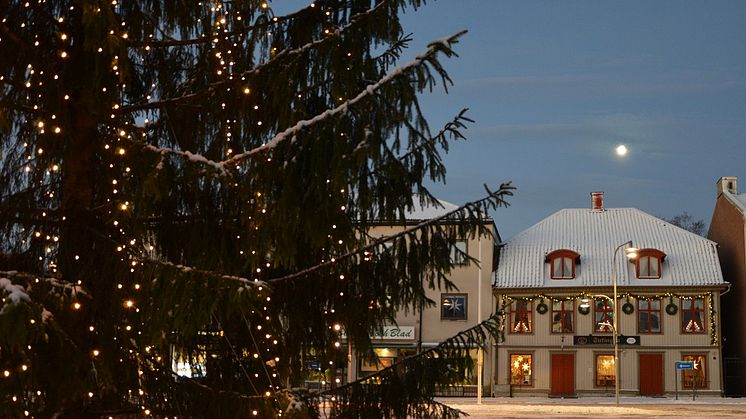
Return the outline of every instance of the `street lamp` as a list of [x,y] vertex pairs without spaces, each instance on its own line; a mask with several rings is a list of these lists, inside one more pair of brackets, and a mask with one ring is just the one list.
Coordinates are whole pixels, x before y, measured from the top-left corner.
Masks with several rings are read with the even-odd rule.
[[[612,326],[613,332],[615,380],[615,398],[616,406],[619,406],[620,380],[619,358],[618,349],[618,304],[617,281],[617,272],[616,257],[618,252],[621,248],[625,248],[625,254],[628,259],[631,260],[636,258],[638,249],[634,247],[632,241],[628,241],[615,248],[612,259],[613,285],[613,298],[602,294],[595,295],[592,297],[602,297],[613,302],[613,322]],[[590,300],[582,298],[580,306],[583,308],[590,307]]]

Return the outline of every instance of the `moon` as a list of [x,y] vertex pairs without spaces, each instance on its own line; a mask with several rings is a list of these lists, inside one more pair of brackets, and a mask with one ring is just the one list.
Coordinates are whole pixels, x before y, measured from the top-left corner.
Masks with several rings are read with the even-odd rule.
[[625,156],[628,152],[628,148],[624,145],[623,144],[618,146],[615,149],[616,154],[621,157]]

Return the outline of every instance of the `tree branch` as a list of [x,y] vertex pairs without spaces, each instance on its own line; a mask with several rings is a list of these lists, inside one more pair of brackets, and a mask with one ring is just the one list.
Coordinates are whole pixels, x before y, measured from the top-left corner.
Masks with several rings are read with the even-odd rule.
[[476,201],[469,202],[441,216],[427,220],[393,235],[384,237],[375,241],[368,245],[351,251],[333,259],[288,275],[267,280],[268,283],[272,283],[301,277],[326,267],[331,266],[340,261],[349,259],[366,251],[373,250],[384,243],[395,241],[410,235],[430,225],[441,223],[442,221],[446,220],[468,208],[477,208],[484,203],[489,202],[493,202],[495,206],[509,206],[504,197],[513,195],[512,190],[516,189],[511,185],[511,181],[500,185],[497,191],[491,191],[484,185],[489,195]]

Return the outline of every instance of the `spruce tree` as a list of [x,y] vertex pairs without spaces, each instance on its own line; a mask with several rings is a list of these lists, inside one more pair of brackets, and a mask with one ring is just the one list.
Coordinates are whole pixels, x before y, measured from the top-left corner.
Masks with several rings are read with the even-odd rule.
[[[276,16],[264,0],[201,1],[185,0],[0,0],[0,411],[1,417],[311,417],[323,414],[341,417],[455,416],[459,413],[432,400],[436,388],[458,379],[455,373],[471,366],[464,350],[498,331],[496,316],[444,343],[363,380],[321,392],[300,389],[311,356],[333,366],[347,362],[340,328],[359,353],[371,355],[369,335],[394,320],[397,312],[433,303],[424,298],[425,287],[447,287],[454,237],[489,233],[484,227],[486,212],[503,203],[512,188],[506,184],[444,217],[405,230],[396,236],[373,239],[365,234],[372,222],[403,223],[404,214],[415,205],[436,203],[424,184],[446,179],[441,156],[469,122],[463,111],[439,130],[431,130],[418,105],[418,94],[451,82],[439,59],[451,56],[461,33],[433,42],[410,62],[399,61],[410,40],[400,25],[399,13],[421,7],[422,0],[320,0],[288,15]],[[172,368],[178,360],[190,367],[189,377],[179,376]]]

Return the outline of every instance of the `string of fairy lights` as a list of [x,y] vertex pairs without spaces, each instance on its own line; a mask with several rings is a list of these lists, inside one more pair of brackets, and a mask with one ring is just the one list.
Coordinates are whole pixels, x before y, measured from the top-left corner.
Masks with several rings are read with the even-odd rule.
[[[658,300],[663,301],[668,298],[668,304],[665,310],[669,315],[676,315],[680,308],[674,303],[674,298],[690,301],[692,306],[695,300],[700,300],[707,303],[710,338],[710,345],[715,346],[720,344],[717,325],[717,319],[714,304],[714,292],[710,291],[696,294],[669,292],[661,292],[641,294],[629,292],[624,292],[618,293],[618,300],[625,300],[629,303],[632,300]],[[549,295],[542,293],[530,295],[513,295],[501,294],[500,298],[502,310],[506,310],[514,301],[533,302],[537,300],[542,304],[546,301],[553,303],[557,303],[587,299],[590,300],[597,299],[598,294],[584,291],[579,293],[571,295]],[[546,309],[542,311],[546,313]]]
[[[124,119],[121,110],[134,103],[127,99],[125,78],[122,69],[124,58],[113,52],[112,43],[96,48],[96,55],[109,58],[112,84],[101,86],[99,94],[103,97],[112,100],[108,124],[99,128],[105,133],[101,146],[102,156],[107,156],[110,187],[104,201],[108,204],[107,215],[116,235],[109,236],[117,242],[116,251],[121,253],[120,261],[128,264],[131,277],[116,284],[116,297],[120,302],[122,315],[117,324],[114,339],[119,341],[126,356],[120,357],[119,362],[135,362],[138,366],[138,376],[143,374],[142,368],[147,365],[145,355],[160,362],[162,357],[153,346],[138,348],[128,336],[141,336],[140,295],[147,285],[138,282],[136,272],[143,265],[142,254],[155,252],[155,245],[130,237],[127,225],[135,204],[126,198],[128,186],[133,174],[133,168],[128,162],[128,149],[136,139],[147,140],[149,127],[155,125],[159,110],[152,111],[152,115],[134,118],[144,124],[138,127],[135,121]],[[23,123],[35,130],[38,146],[27,143],[22,144],[27,151],[24,164],[19,168],[30,176],[41,170],[46,175],[38,181],[40,185],[50,184],[46,194],[51,200],[58,197],[52,184],[65,168],[62,160],[41,161],[41,156],[46,157],[44,142],[61,140],[67,133],[57,114],[46,109],[44,105],[53,101],[44,96],[49,92],[61,91],[62,103],[70,103],[81,99],[72,92],[68,92],[60,73],[43,68],[43,63],[29,63],[22,84],[28,90],[29,114],[33,116]],[[231,22],[243,22],[240,10],[227,10],[232,3],[216,1],[198,3],[210,11],[213,37],[209,39],[214,65],[214,75],[222,82],[235,79],[233,51],[241,46],[231,38],[242,31],[231,27]],[[279,341],[270,333],[262,333],[262,321],[250,324],[247,319],[246,324],[255,342],[254,358],[266,359],[267,376],[278,378],[277,364],[282,360],[271,352]],[[66,16],[60,15],[54,22],[59,31],[55,46],[60,68],[75,58],[74,38],[66,28]],[[47,233],[39,226],[32,234],[31,240],[42,240],[46,242],[45,255],[39,260],[52,271],[56,273],[60,237],[58,233]],[[108,9],[97,8],[95,12],[119,19],[116,26],[109,30],[109,37],[121,41],[133,41],[127,31],[128,23],[120,18],[120,2],[112,0]],[[145,55],[159,48],[154,32],[136,48],[130,49],[130,58],[145,62]],[[237,151],[233,144],[235,119],[226,119],[220,134],[225,140],[224,154],[227,159]],[[77,283],[68,296],[72,312],[83,312],[89,296]],[[151,411],[144,403],[146,389],[142,387],[127,390],[132,398],[139,398],[143,415],[150,415]],[[335,255],[334,247],[344,247],[344,241],[334,238],[335,224],[330,228],[328,252]],[[332,333],[337,335],[341,330],[334,307],[327,309]],[[239,91],[248,97],[252,92],[252,87],[246,84],[246,75],[240,75]],[[135,103],[148,103],[158,96],[156,83],[150,86],[151,92]],[[98,346],[90,349],[90,359],[94,364],[106,355]],[[271,321],[266,304],[259,312],[252,310],[251,314],[266,322]],[[265,265],[254,268],[255,282],[261,281],[262,268],[270,268],[271,260],[267,260]],[[267,388],[262,394],[268,398],[276,398],[275,392],[280,388],[279,384]],[[98,325],[92,323],[87,326],[92,337],[98,335]],[[330,22],[322,32],[329,36],[335,29]],[[269,302],[271,297],[262,295],[263,287],[259,285],[254,291]],[[33,47],[43,46],[39,35],[35,33]],[[256,254],[256,249],[239,250],[239,255]],[[26,373],[32,366],[25,362],[18,369]],[[340,350],[340,338],[333,341],[334,349]],[[266,205],[258,213],[250,216],[259,218],[266,210]],[[259,8],[268,12],[268,3],[262,2]],[[0,75],[0,82],[12,84],[4,75]],[[9,378],[12,374],[11,370],[3,370],[3,376]],[[52,211],[43,211],[41,217],[53,216]],[[19,29],[27,29],[27,22],[20,22]],[[90,399],[96,398],[96,391],[87,393]],[[251,108],[257,112],[261,107],[257,102]],[[257,190],[255,199],[261,200],[263,194]],[[70,5],[66,12],[75,12],[75,5]],[[25,8],[34,8],[33,2],[26,2]],[[219,106],[223,110],[231,105],[226,102]],[[13,402],[22,400],[20,396],[13,396]],[[256,126],[261,127],[264,121],[256,120]],[[44,316],[54,316],[42,308]],[[226,84],[227,91],[231,91],[233,84]],[[37,0],[36,4],[45,4],[47,0]],[[273,46],[270,57],[278,53]],[[343,214],[347,207],[340,205],[340,210]],[[57,83],[54,89],[48,89],[52,83]],[[33,318],[28,321],[33,324],[39,320]],[[325,15],[331,19],[330,12],[326,10]],[[273,17],[272,22],[278,22],[278,17]],[[9,40],[0,38],[0,44]],[[341,189],[342,197],[347,193]],[[4,18],[2,24],[9,23]]]

